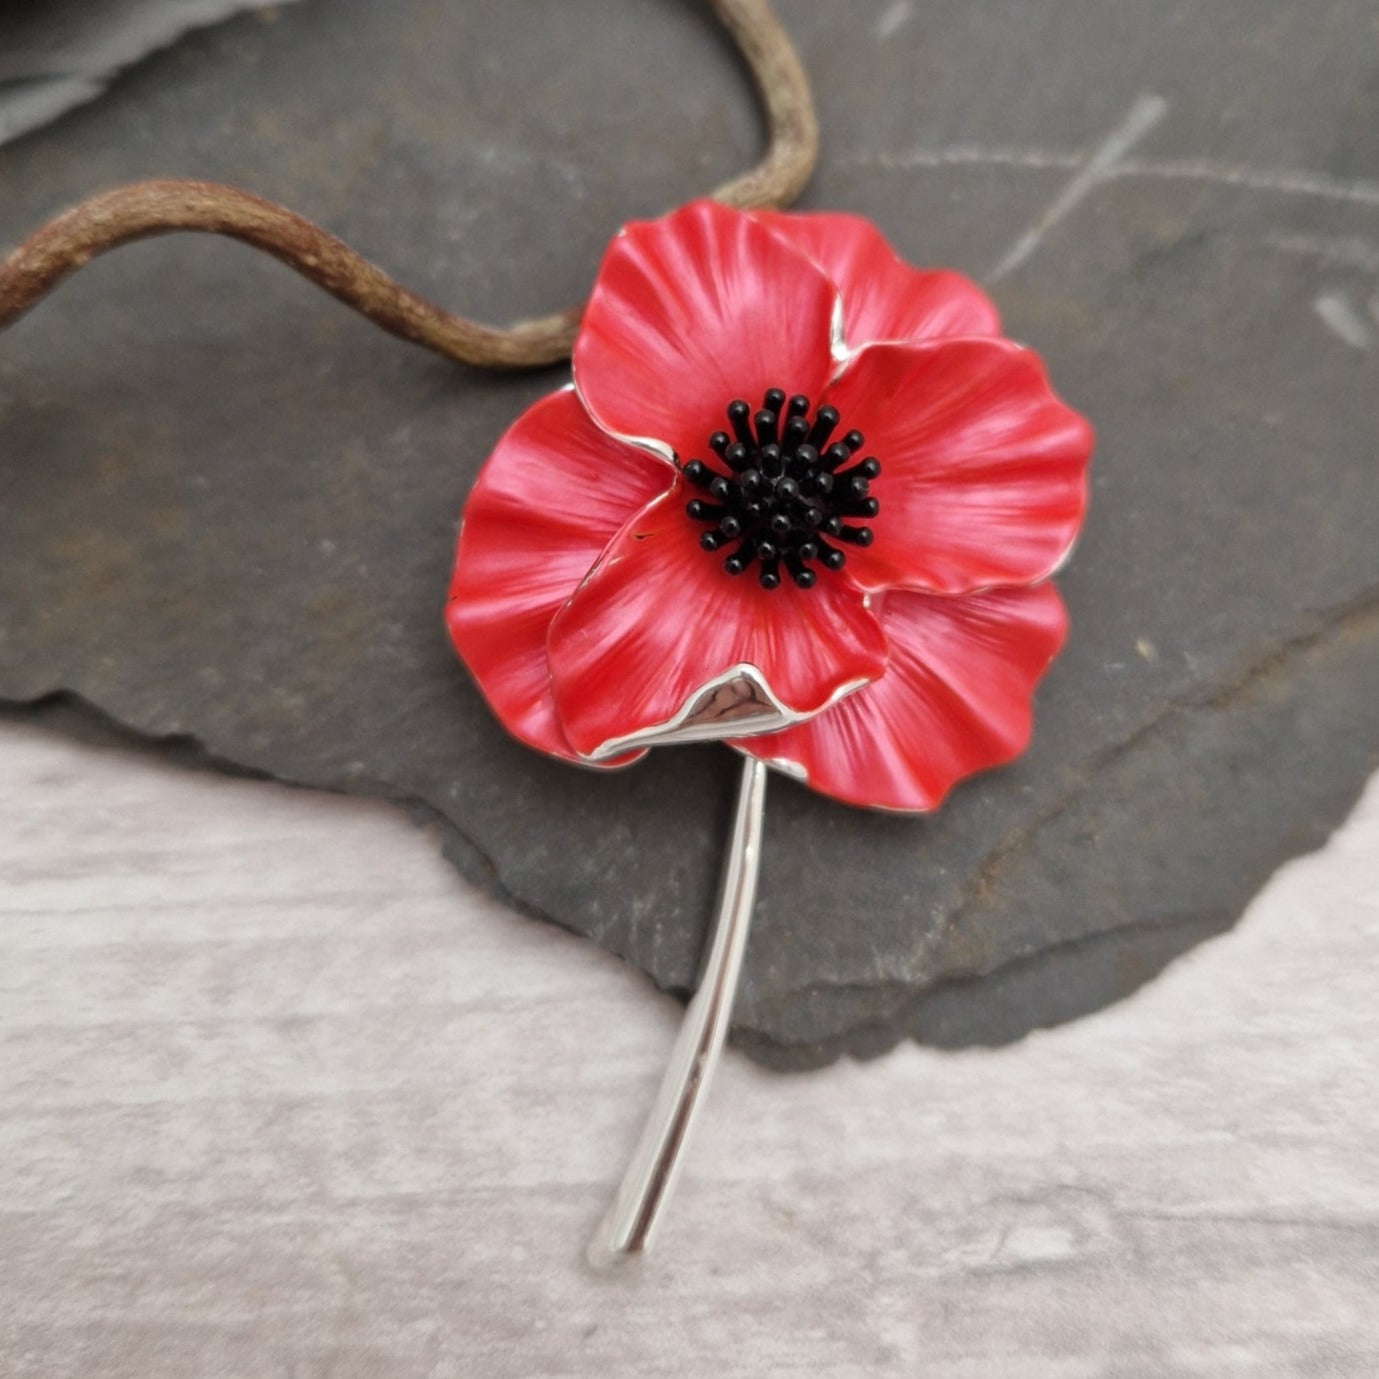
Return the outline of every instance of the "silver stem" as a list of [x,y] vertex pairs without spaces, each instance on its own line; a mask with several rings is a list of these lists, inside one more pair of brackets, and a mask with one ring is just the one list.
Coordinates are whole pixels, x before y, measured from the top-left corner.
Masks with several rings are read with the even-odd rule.
[[653,1106],[616,1196],[589,1245],[587,1258],[598,1268],[651,1247],[663,1209],[672,1192],[696,1116],[719,1058],[728,1029],[755,898],[760,858],[767,772],[763,763],[747,757],[741,774],[735,819],[725,855],[719,909],[699,989],[689,1005]]

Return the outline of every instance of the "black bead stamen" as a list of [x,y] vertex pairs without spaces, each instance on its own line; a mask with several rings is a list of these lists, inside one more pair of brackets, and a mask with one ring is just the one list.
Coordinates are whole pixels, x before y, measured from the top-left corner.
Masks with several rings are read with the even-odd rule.
[[785,574],[801,589],[811,588],[817,581],[816,563],[833,572],[844,568],[846,553],[823,537],[862,548],[872,545],[873,531],[852,519],[876,517],[880,503],[868,490],[882,470],[876,457],[855,458],[865,443],[860,431],[848,431],[838,440],[831,439],[841,420],[837,411],[828,405],[818,409],[811,422],[809,398],[772,387],[755,413],[747,400],[734,399],[725,410],[731,431],[716,431],[709,437],[708,447],[729,473],[692,458],[681,470],[689,483],[709,496],[688,501],[686,512],[693,520],[713,524],[699,536],[704,551],[717,552],[731,546],[722,560],[726,573],[739,576],[757,561],[759,583],[767,590],[779,587]]

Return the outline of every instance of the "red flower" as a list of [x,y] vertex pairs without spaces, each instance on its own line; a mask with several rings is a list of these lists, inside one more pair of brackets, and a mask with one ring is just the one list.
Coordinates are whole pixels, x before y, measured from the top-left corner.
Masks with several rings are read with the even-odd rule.
[[905,266],[868,221],[841,214],[744,214],[705,200],[620,232],[606,252],[573,353],[574,386],[542,399],[513,424],[483,468],[465,509],[447,617],[454,644],[498,716],[515,736],[546,753],[591,764],[622,765],[655,743],[725,738],[826,793],[856,804],[903,810],[932,809],[959,777],[1018,756],[1030,733],[1030,692],[1065,637],[1065,611],[1047,578],[1067,554],[1083,517],[1091,428],[1052,394],[1037,356],[1000,336],[995,307],[959,274]]

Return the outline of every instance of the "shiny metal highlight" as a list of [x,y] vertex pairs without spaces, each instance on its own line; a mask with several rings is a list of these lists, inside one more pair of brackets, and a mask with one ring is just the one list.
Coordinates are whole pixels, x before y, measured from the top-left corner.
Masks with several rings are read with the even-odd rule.
[[755,899],[761,849],[767,770],[762,762],[749,758],[743,764],[734,823],[725,854],[718,914],[699,989],[689,1005],[653,1106],[616,1196],[589,1245],[587,1255],[595,1267],[606,1267],[619,1259],[648,1249],[654,1240],[663,1209],[674,1188],[698,1110],[718,1062],[728,1029]]

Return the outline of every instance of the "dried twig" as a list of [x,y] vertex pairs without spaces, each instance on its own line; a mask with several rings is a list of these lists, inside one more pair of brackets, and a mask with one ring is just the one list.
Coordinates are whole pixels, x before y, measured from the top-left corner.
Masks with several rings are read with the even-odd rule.
[[729,31],[751,69],[767,114],[770,141],[767,156],[754,168],[717,188],[712,194],[716,200],[745,209],[786,206],[794,202],[810,179],[817,161],[819,133],[808,77],[788,36],[772,12],[768,0],[710,0],[719,18]]
[[[407,290],[336,237],[295,213],[237,188],[210,182],[171,179],[141,182],[94,196],[64,213],[29,237],[0,266],[0,330],[28,311],[61,282],[96,255],[129,242],[178,230],[226,235],[269,253],[389,332],[460,362],[499,370],[548,365],[569,357],[582,308],[503,328],[490,327],[448,312]],[[747,208],[790,204],[810,177],[817,157],[817,126],[807,77],[789,40],[766,0],[709,0],[750,66],[764,103],[770,131],[768,154],[758,166],[712,193],[724,203]]]

